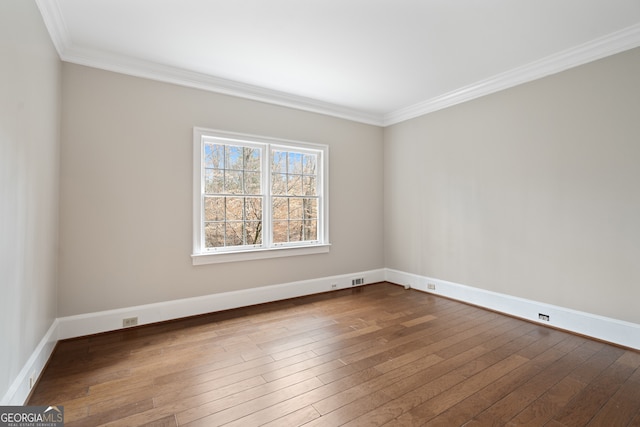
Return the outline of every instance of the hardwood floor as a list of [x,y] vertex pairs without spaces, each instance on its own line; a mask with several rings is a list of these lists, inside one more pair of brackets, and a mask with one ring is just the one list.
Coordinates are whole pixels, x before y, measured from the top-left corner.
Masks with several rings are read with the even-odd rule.
[[560,426],[640,426],[640,353],[627,350],[399,286],[383,283],[60,342],[32,395],[29,405],[65,405],[65,426],[284,426],[460,426],[535,425]]

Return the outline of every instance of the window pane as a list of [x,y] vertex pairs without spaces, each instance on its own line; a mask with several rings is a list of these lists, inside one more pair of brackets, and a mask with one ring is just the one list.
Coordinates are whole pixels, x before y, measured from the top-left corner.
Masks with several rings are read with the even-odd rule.
[[303,221],[298,220],[296,221],[289,221],[289,242],[296,242],[303,241]]
[[214,170],[212,169],[205,169],[204,176],[204,192],[210,194],[214,193],[213,189],[214,175]]
[[289,219],[303,219],[303,199],[299,198],[289,198]]
[[316,199],[305,198],[303,201],[303,207],[304,219],[318,219],[318,200]]
[[315,154],[305,154],[303,158],[303,173],[306,175],[316,175],[317,157]]
[[317,240],[317,221],[315,220],[305,220],[304,223],[304,240]]
[[313,196],[317,195],[316,184],[316,178],[313,176],[304,176],[303,179],[303,195]]
[[222,170],[214,169],[206,169],[205,174],[205,194],[220,194],[224,192],[224,173]]
[[272,157],[271,161],[272,165],[272,173],[287,173],[287,152],[277,151],[274,150],[272,153]]
[[244,172],[244,184],[245,194],[261,194],[260,176],[260,172]]
[[287,172],[290,174],[302,174],[302,162],[303,156],[301,153],[289,152],[288,155],[288,165]]
[[244,169],[248,171],[260,171],[261,169],[260,149],[256,148],[244,147]]
[[225,217],[225,208],[224,197],[205,197],[205,221],[223,221]]
[[303,182],[302,175],[288,175],[288,189],[287,194],[293,196],[298,196],[303,194],[302,184]]
[[287,174],[272,174],[272,195],[287,195]]
[[262,198],[258,197],[246,197],[245,200],[245,219],[248,220],[258,221],[262,221]]
[[230,170],[243,170],[243,147],[230,145],[227,145],[226,148],[225,165],[225,169]]
[[225,176],[225,192],[229,194],[242,194],[243,190],[242,185],[243,179],[243,175],[242,171],[226,171]]
[[288,210],[288,198],[282,197],[273,197],[272,208],[272,217],[275,219],[279,219],[284,220],[288,219],[289,215]]
[[288,240],[288,221],[279,221],[273,220],[273,243],[286,243]]
[[224,169],[224,145],[204,143],[205,168],[215,168]]
[[257,245],[262,244],[262,221],[245,221],[246,245]]
[[244,198],[240,197],[226,197],[226,221],[243,220],[244,218]]
[[213,223],[205,223],[205,247],[207,248],[224,247],[224,223],[218,222]]
[[243,221],[237,222],[226,222],[226,246],[239,246],[244,244],[243,233]]

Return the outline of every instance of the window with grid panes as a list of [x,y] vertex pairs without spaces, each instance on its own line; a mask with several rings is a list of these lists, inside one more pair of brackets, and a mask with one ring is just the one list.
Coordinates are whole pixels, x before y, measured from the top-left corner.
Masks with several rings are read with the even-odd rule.
[[236,247],[253,247],[262,245],[262,224],[264,195],[262,189],[261,168],[262,148],[248,145],[233,145],[214,140],[203,142],[204,160],[204,216],[203,220],[204,248],[209,249]]
[[272,205],[273,244],[284,244],[293,242],[316,241],[318,237],[318,211],[317,168],[318,156],[315,152],[287,151],[283,148],[271,149],[272,185],[271,195]]
[[[194,249],[193,254],[194,264],[324,252],[328,252],[327,201],[327,147],[322,145],[282,140],[194,128]],[[211,257],[224,254],[233,256]]]

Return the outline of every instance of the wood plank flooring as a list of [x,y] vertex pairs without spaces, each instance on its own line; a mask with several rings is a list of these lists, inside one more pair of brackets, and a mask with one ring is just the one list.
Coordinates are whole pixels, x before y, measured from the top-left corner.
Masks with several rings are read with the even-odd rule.
[[66,426],[286,426],[521,426],[640,426],[640,352],[631,351],[392,284],[383,283],[59,342],[28,404],[32,405],[64,405]]

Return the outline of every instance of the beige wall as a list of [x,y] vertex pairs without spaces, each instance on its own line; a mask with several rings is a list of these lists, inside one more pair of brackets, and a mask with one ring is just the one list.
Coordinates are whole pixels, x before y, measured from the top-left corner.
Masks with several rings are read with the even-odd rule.
[[[378,127],[123,75],[65,63],[63,67],[63,105],[61,167],[61,199],[59,316],[65,316],[341,274],[383,267],[382,130]],[[197,126],[327,144],[330,148],[330,238],[333,246],[328,254],[211,265],[194,267],[191,263],[192,235],[192,126]]]
[[59,122],[60,100],[60,63],[34,1],[0,1],[0,293],[0,399],[2,398],[56,317],[56,302],[58,199]]
[[633,322],[640,323],[640,103],[640,48],[387,128],[384,143],[385,175],[385,263],[386,267]]

